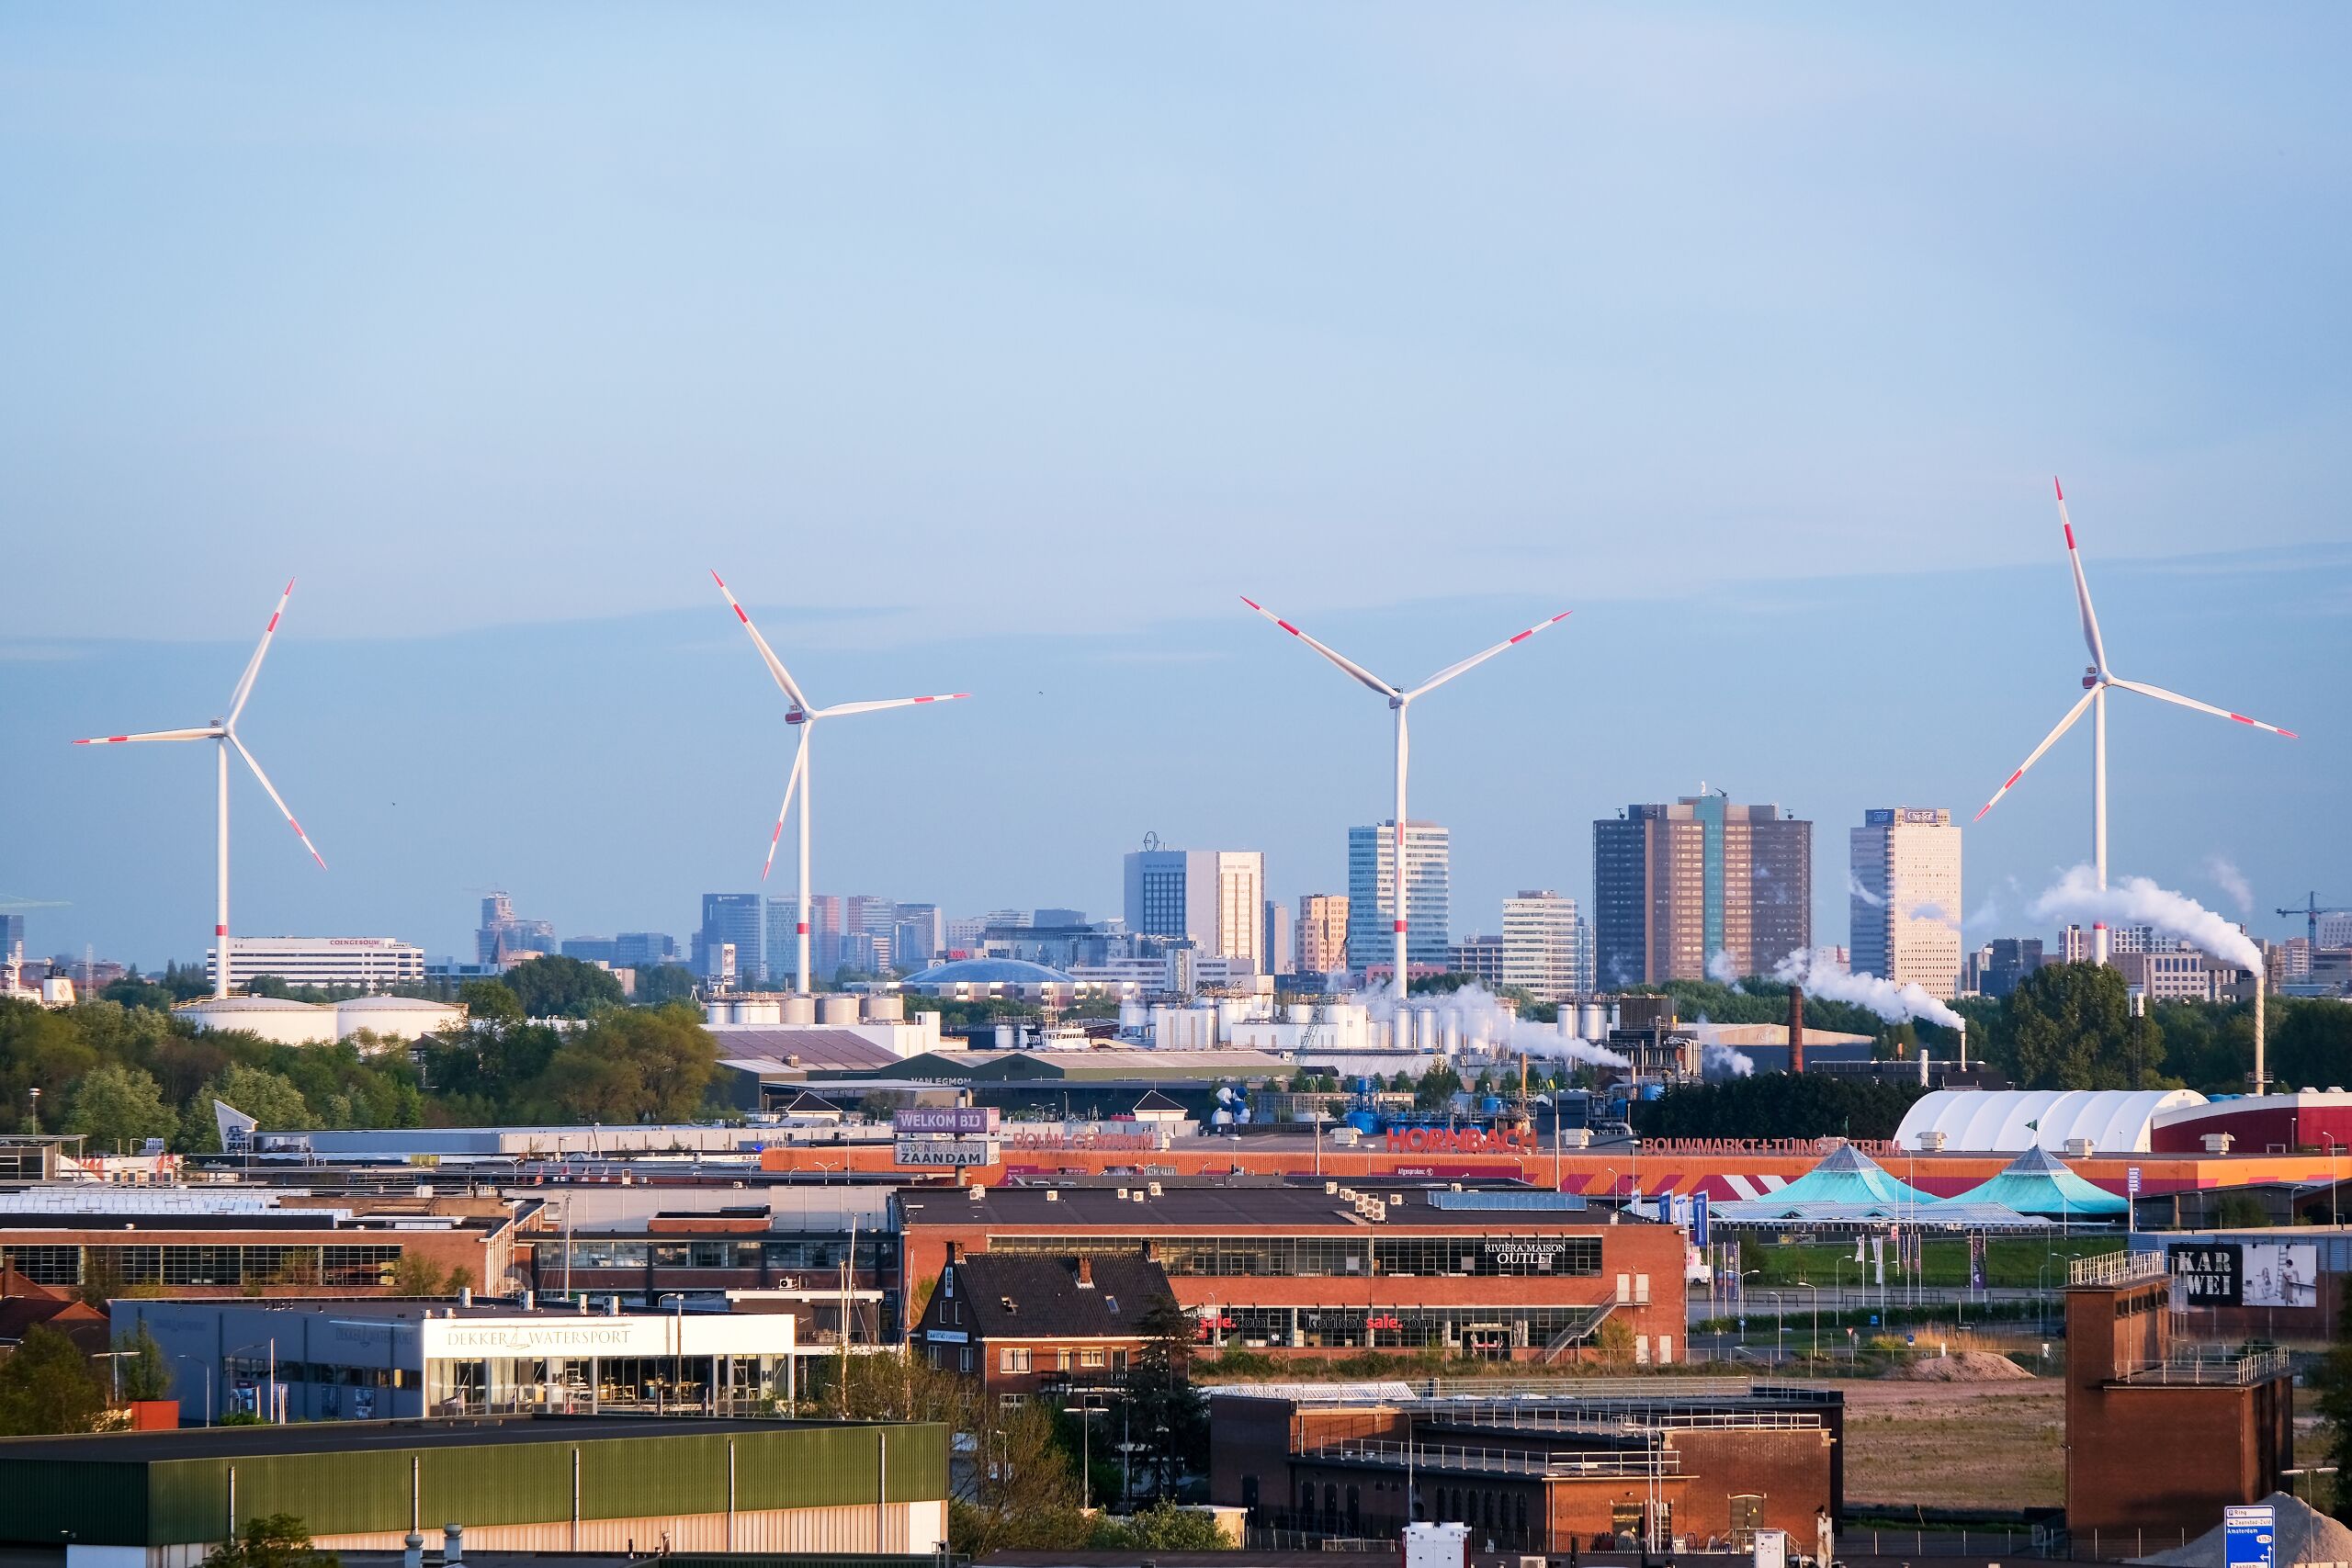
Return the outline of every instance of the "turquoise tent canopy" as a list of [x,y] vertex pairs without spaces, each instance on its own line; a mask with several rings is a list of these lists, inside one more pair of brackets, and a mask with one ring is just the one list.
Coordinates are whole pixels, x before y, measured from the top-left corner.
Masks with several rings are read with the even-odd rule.
[[2075,1174],[2045,1148],[2030,1148],[1990,1179],[1953,1199],[1955,1202],[1995,1203],[2021,1213],[2058,1218],[2103,1219],[2120,1217],[2130,1211],[2127,1198],[2105,1191]]
[[1768,1195],[1773,1206],[1823,1202],[1878,1206],[1899,1204],[1934,1205],[1937,1199],[1899,1180],[1849,1143],[1838,1147],[1804,1176]]

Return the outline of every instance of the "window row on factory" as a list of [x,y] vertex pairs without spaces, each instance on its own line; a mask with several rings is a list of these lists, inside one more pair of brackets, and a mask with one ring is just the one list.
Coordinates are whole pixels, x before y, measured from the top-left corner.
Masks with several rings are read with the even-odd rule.
[[[1483,1303],[1474,1306],[1271,1307],[1230,1306],[1206,1309],[1201,1337],[1211,1344],[1302,1348],[1452,1348],[1467,1355],[1480,1356],[1582,1344],[1594,1339],[1607,1313],[1596,1307],[1508,1307]],[[1647,1363],[1653,1350],[1661,1363],[1672,1359],[1671,1336],[1629,1337],[1625,1348],[1636,1363]]]
[[[1602,1247],[1600,1236],[1434,1235],[1430,1236],[1158,1236],[1149,1238],[1154,1257],[1170,1277],[1306,1277],[1355,1276],[1597,1277],[1602,1272]],[[1142,1253],[1145,1236],[1022,1235],[990,1235],[989,1249],[1008,1254],[1065,1256]]]
[[[571,1242],[571,1266],[581,1269],[685,1268],[712,1269],[838,1270],[851,1248],[845,1241],[786,1240],[728,1240],[654,1241],[586,1237]],[[859,1272],[892,1269],[897,1264],[896,1242],[861,1240],[856,1244],[854,1267]],[[543,1255],[560,1268],[560,1249],[542,1244]]]
[[130,1286],[242,1287],[250,1284],[296,1283],[344,1288],[368,1288],[386,1284],[403,1250],[399,1245],[222,1246],[130,1245],[122,1246],[32,1245],[0,1247],[0,1263],[39,1284],[67,1286],[116,1281]]

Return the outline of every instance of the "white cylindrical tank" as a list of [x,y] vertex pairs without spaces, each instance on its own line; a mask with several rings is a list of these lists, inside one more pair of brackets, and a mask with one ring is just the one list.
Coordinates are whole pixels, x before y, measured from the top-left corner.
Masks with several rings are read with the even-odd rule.
[[1443,1050],[1450,1055],[1458,1054],[1462,1048],[1464,1037],[1462,1024],[1457,1015],[1448,1014],[1443,1018],[1442,1028]]
[[785,998],[781,1005],[781,1021],[787,1025],[805,1025],[816,1022],[816,1001],[813,997],[804,994],[795,994]]
[[856,1024],[861,1019],[860,998],[854,994],[832,994],[818,998],[818,1022],[830,1025]]
[[740,1001],[735,1006],[736,1021],[750,1024],[775,1024],[782,1021],[782,1007],[779,1001],[772,999],[750,999]]
[[1120,1005],[1118,1017],[1120,1032],[1126,1034],[1141,1033],[1148,1029],[1149,1012],[1143,1003],[1124,999]]
[[1312,1021],[1313,1009],[1307,1004],[1295,1003],[1287,1005],[1283,1014],[1285,1021],[1291,1023],[1304,1025]]
[[894,996],[871,995],[865,999],[865,1016],[868,1021],[903,1021],[905,1017],[903,998]]
[[1580,1038],[1594,1042],[1605,1039],[1609,1032],[1607,1010],[1601,1003],[1595,1001],[1578,1002],[1575,1010],[1577,1021],[1576,1032]]
[[1015,1033],[1013,1026],[1010,1023],[1001,1022],[995,1025],[993,1032],[995,1048],[1001,1050],[1012,1050],[1015,1043]]
[[1149,1007],[1150,1037],[1155,1049],[1174,1049],[1170,1021],[1171,1009],[1165,1003],[1155,1003]]
[[1213,1041],[1229,1038],[1234,1026],[1249,1019],[1253,1006],[1248,999],[1235,998],[1221,998],[1216,1002],[1213,1011],[1214,1024]]

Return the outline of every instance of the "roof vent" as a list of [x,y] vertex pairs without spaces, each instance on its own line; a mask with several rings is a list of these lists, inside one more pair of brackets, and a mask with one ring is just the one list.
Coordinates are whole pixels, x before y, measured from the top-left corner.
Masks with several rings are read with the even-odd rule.
[[1116,1188],[1116,1199],[1120,1201],[1127,1201],[1129,1194],[1129,1189],[1124,1186]]
[[1147,1190],[1149,1196],[1153,1198],[1158,1198],[1163,1195],[1162,1184],[1158,1181],[1149,1182]]
[[984,1201],[986,1190],[984,1186],[976,1184],[968,1189],[968,1201],[976,1203]]
[[1330,1180],[1326,1180],[1323,1185],[1323,1190],[1327,1195],[1336,1195],[1338,1189],[1338,1182]]
[[1142,1189],[1134,1190],[1133,1197],[1134,1201],[1139,1203],[1147,1202],[1148,1193]]
[[1058,1202],[1058,1190],[1048,1188],[1045,1193],[1045,1201],[1048,1202]]
[[1017,1306],[1013,1299],[1009,1295],[1002,1295],[1001,1299],[1001,1305],[1003,1311],[1009,1314],[1017,1314]]

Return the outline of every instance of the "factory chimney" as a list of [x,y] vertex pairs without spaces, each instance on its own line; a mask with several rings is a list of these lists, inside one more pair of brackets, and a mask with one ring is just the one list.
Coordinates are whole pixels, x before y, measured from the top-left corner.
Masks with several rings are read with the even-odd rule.
[[1804,1072],[1804,994],[1801,987],[1792,985],[1790,989],[1788,1032],[1790,1053],[1790,1072],[1800,1075]]

